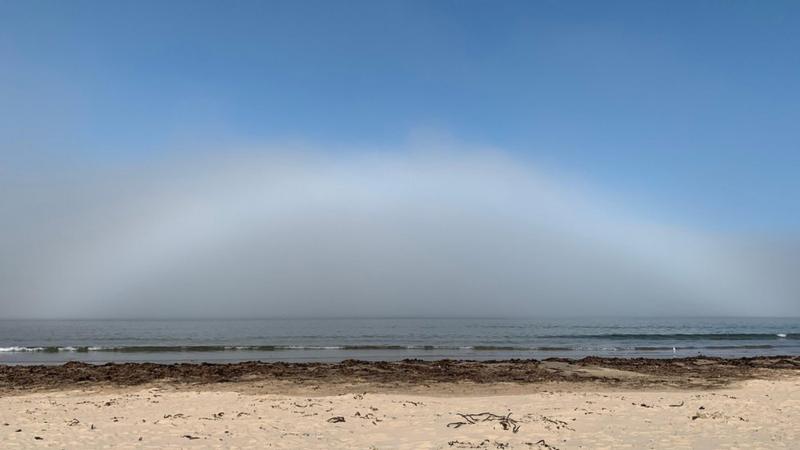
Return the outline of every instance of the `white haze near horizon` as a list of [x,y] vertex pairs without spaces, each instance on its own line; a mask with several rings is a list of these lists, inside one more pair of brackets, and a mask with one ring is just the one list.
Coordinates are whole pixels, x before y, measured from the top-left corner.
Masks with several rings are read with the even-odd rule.
[[309,151],[297,153],[266,149],[191,159],[183,158],[114,170],[78,171],[1,181],[0,302],[3,317],[171,317],[410,316],[731,315],[756,316],[800,315],[800,246],[792,239],[765,242],[648,220],[590,188],[495,151],[353,153],[346,155]]

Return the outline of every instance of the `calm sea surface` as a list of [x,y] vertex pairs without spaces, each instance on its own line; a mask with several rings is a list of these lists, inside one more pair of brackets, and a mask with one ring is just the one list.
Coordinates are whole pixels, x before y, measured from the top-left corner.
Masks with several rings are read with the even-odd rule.
[[135,361],[181,362],[202,361],[215,362],[253,360],[274,361],[336,361],[347,359],[381,360],[458,358],[479,360],[513,358],[581,357],[591,355],[630,357],[663,357],[705,355],[732,357],[762,355],[800,355],[800,318],[745,319],[696,319],[295,319],[233,320],[0,320],[0,363],[58,363],[68,361],[102,362]]

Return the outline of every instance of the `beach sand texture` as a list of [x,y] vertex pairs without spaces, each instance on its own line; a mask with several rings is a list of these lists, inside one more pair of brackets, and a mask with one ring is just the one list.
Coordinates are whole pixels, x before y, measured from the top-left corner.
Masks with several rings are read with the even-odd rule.
[[[798,448],[800,433],[800,377],[793,371],[782,371],[772,376],[733,381],[724,386],[707,388],[629,384],[608,384],[595,381],[554,381],[526,384],[499,382],[483,383],[461,382],[386,386],[367,383],[321,383],[298,386],[279,380],[265,380],[188,384],[160,381],[135,386],[91,385],[34,390],[6,390],[0,400],[0,440],[3,448],[357,448],[365,449],[474,448],[647,449]],[[624,374],[616,369],[595,368],[617,378]],[[511,419],[489,416],[459,416],[486,412]]]

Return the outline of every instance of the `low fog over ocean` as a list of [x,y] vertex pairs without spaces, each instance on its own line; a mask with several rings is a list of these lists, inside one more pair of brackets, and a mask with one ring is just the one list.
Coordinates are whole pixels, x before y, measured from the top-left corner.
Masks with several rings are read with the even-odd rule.
[[476,316],[527,317],[575,315],[758,316],[798,315],[800,247],[790,236],[766,239],[658,220],[647,214],[658,208],[636,210],[603,189],[496,150],[417,148],[409,150],[339,154],[303,149],[262,148],[151,161],[147,165],[63,172],[56,169],[0,180],[3,232],[0,236],[0,298],[5,317],[73,318],[100,317]]

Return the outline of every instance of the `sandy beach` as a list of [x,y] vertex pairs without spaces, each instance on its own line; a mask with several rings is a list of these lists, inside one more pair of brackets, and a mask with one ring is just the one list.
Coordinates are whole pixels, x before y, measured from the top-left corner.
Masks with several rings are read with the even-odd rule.
[[[396,363],[282,364],[203,365],[184,364],[183,371],[193,369],[196,377],[165,378],[150,369],[156,379],[137,381],[119,379],[71,381],[69,377],[38,379],[30,373],[59,371],[80,378],[98,377],[111,367],[121,374],[125,365],[4,366],[0,372],[3,394],[0,403],[0,438],[3,448],[268,448],[559,448],[795,448],[800,434],[800,361],[796,358],[767,358],[733,361],[697,358],[681,360],[639,360],[527,361],[486,363],[413,361]],[[542,381],[508,381],[526,369]],[[370,368],[382,370],[383,377],[369,377]],[[424,374],[422,367],[441,373],[439,377]],[[130,373],[148,365],[127,365]],[[210,374],[231,377],[228,381],[215,380]],[[163,365],[166,373],[179,365]]]

